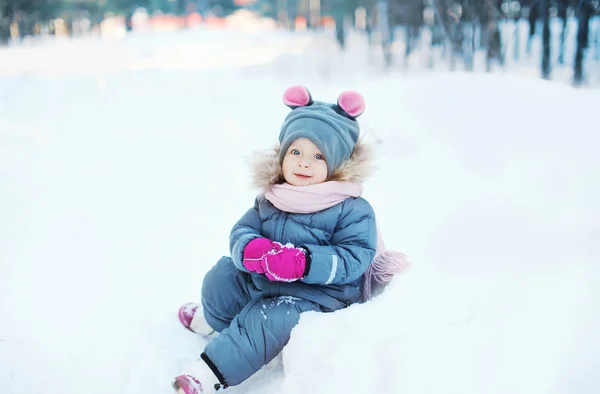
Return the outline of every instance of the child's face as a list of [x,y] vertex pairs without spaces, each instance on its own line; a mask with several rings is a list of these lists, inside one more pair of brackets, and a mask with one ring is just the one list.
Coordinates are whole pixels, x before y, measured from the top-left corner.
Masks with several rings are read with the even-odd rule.
[[325,181],[327,177],[327,166],[325,158],[316,145],[306,138],[299,138],[292,143],[285,154],[282,166],[283,175],[287,183],[296,186],[306,186],[321,183]]

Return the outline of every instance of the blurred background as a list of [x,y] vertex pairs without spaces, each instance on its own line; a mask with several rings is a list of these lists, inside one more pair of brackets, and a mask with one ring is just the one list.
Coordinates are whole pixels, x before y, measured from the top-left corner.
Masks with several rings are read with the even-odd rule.
[[[320,69],[325,68],[322,57],[352,51],[351,67],[363,61],[376,71],[412,71],[435,70],[466,71],[506,71],[564,81],[576,85],[600,86],[600,2],[596,0],[530,0],[514,1],[492,0],[99,0],[0,0],[0,47],[17,47],[41,45],[57,38],[76,39],[90,37],[122,38],[132,34],[143,35],[199,29],[240,30],[247,32],[282,30],[310,36],[310,47],[304,53],[316,52],[321,61],[310,65]],[[173,36],[171,44],[176,43],[185,36]],[[0,58],[0,62],[10,62],[5,52]],[[19,64],[10,71],[18,72]],[[302,56],[300,63],[308,61]]]

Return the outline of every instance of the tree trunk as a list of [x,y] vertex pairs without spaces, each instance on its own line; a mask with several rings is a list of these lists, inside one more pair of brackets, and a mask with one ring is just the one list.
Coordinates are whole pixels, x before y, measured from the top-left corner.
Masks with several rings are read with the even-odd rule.
[[530,55],[531,53],[531,46],[533,38],[536,32],[536,26],[539,15],[540,6],[539,2],[544,0],[530,0],[530,6],[528,19],[529,25],[529,32],[527,44],[527,54]]
[[515,25],[515,31],[513,37],[513,56],[515,61],[519,61],[520,49],[520,21],[522,16],[521,11],[521,4],[517,2],[509,4],[509,12]]
[[564,53],[565,39],[567,23],[567,16],[568,0],[558,0],[558,16],[562,23],[562,26],[560,40],[560,44],[558,62],[560,64],[564,64]]
[[486,0],[486,4],[485,11],[487,15],[487,23],[486,30],[487,44],[486,67],[487,72],[491,72],[491,63],[495,58],[502,66],[504,63],[502,53],[502,43],[500,30],[498,20],[498,11],[495,0]]
[[392,38],[390,22],[389,17],[389,5],[388,0],[378,0],[377,6],[378,14],[379,27],[381,34],[381,43],[383,51],[384,57],[384,63],[387,68],[391,66],[392,62],[392,55],[391,50]]
[[2,45],[7,44],[10,38],[10,23],[8,18],[2,17],[0,15],[0,45]]
[[578,21],[577,44],[574,66],[574,84],[578,86],[582,83],[584,78],[583,71],[583,63],[585,50],[587,49],[589,42],[589,23],[593,8],[590,0],[582,0],[582,3],[578,13]]
[[542,20],[543,20],[542,39],[543,50],[542,51],[541,74],[543,79],[549,79],[551,66],[550,61],[550,0],[540,0]]

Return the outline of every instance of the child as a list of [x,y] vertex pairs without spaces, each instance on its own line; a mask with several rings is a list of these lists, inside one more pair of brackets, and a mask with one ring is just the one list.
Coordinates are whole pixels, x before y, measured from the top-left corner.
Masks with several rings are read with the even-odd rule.
[[307,88],[295,85],[285,91],[283,98],[285,104],[292,109],[286,118],[279,134],[280,147],[256,167],[255,179],[265,191],[233,228],[230,235],[231,257],[223,257],[205,276],[202,289],[202,305],[189,303],[180,308],[179,317],[184,326],[195,332],[215,338],[206,347],[192,374],[176,376],[172,386],[181,394],[213,393],[222,388],[238,385],[276,357],[286,344],[303,311],[333,312],[371,297],[371,281],[386,283],[395,272],[406,264],[401,254],[392,252],[378,253],[384,247],[379,239],[374,211],[368,202],[360,197],[369,162],[369,150],[359,139],[360,130],[356,119],[365,110],[365,102],[360,94],[350,91],[340,94],[336,104],[313,101]]

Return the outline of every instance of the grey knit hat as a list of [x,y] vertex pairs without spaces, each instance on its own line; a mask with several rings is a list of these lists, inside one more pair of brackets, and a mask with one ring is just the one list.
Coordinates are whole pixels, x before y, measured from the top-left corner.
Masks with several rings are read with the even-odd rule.
[[313,100],[308,90],[302,86],[292,86],[286,90],[283,96],[283,102],[293,110],[286,117],[281,129],[279,137],[280,147],[280,162],[281,164],[289,147],[297,138],[307,138],[318,147],[325,157],[329,176],[350,157],[357,142],[360,132],[360,128],[356,120],[365,110],[365,101],[359,93],[352,91],[347,91],[340,94],[336,104],[332,104]]

